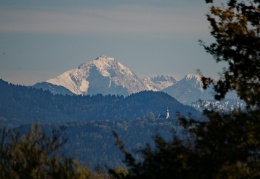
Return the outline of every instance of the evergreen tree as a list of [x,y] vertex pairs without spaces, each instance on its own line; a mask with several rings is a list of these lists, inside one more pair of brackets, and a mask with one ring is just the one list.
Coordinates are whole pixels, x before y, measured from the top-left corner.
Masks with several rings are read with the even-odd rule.
[[[219,80],[215,81],[210,78],[203,77],[202,80],[204,84],[204,88],[206,88],[213,83],[216,93],[216,99],[222,99],[229,90],[237,90],[238,96],[246,102],[248,106],[257,105],[259,108],[260,90],[260,17],[260,0],[249,0],[245,1],[235,0],[229,0],[226,6],[216,6],[212,5],[210,8],[210,13],[206,15],[211,27],[211,35],[215,38],[215,42],[214,42],[208,46],[203,42],[201,40],[201,44],[205,49],[209,53],[215,58],[216,62],[227,62],[228,68],[223,70]],[[212,3],[214,0],[206,0],[207,3]]]

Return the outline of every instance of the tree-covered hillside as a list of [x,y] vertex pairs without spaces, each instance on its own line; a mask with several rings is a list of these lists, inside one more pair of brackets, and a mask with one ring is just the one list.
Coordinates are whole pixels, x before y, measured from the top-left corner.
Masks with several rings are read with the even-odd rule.
[[108,120],[131,120],[141,118],[148,114],[156,116],[159,114],[165,114],[167,107],[173,117],[176,113],[180,113],[184,115],[188,115],[190,114],[196,117],[200,115],[194,108],[183,105],[167,94],[160,92],[145,91],[131,95],[125,98],[123,96],[109,95],[104,96],[100,94],[89,96],[52,95],[49,91],[45,91],[28,87],[10,84],[2,80],[0,82],[0,117],[3,121],[14,124],[21,124],[34,122],[47,123],[58,123],[71,121]]
[[[152,120],[149,116],[145,116],[142,118],[137,120],[123,121],[113,121],[109,120],[95,121],[78,121],[65,123],[59,126],[64,129],[62,135],[63,137],[67,139],[67,143],[61,148],[60,153],[73,158],[77,158],[80,163],[85,164],[90,168],[94,170],[97,165],[106,166],[113,168],[117,166],[126,166],[122,163],[124,156],[116,146],[116,140],[113,135],[113,131],[117,133],[124,141],[127,149],[134,151],[143,147],[147,144],[150,144],[152,148],[155,148],[153,141],[156,134],[160,134],[165,140],[169,141],[174,136],[184,137],[183,128],[178,124],[178,120],[174,119],[166,120]],[[54,125],[42,125],[42,127],[47,134],[50,133]],[[30,124],[17,129],[25,132],[29,130]]]

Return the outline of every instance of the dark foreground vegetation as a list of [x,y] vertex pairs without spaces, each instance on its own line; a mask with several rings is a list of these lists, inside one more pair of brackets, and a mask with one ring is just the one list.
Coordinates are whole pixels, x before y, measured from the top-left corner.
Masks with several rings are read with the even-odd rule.
[[[182,127],[181,134],[187,135],[177,135],[173,133],[172,137],[166,139],[159,134],[154,136],[154,142],[140,147],[136,146],[136,151],[130,151],[124,139],[120,134],[121,130],[113,132],[118,147],[124,156],[124,166],[109,168],[109,174],[105,174],[102,166],[97,165],[94,172],[75,160],[57,154],[57,150],[64,144],[65,140],[61,138],[59,131],[55,130],[46,135],[38,125],[32,126],[30,132],[24,133],[14,129],[1,128],[0,155],[1,178],[8,178],[123,178],[136,178],[140,179],[165,178],[190,178],[207,179],[212,178],[216,179],[229,178],[260,178],[260,81],[259,77],[260,71],[260,0],[252,0],[244,1],[230,0],[223,6],[211,6],[207,17],[211,27],[211,33],[216,41],[208,46],[202,42],[201,43],[205,50],[215,58],[217,62],[227,61],[228,66],[220,75],[220,79],[216,81],[210,78],[201,76],[205,88],[212,84],[216,92],[215,99],[222,99],[228,91],[236,90],[240,98],[246,102],[247,106],[246,110],[238,110],[226,112],[208,110],[204,111],[205,120],[193,120],[185,116],[176,115],[174,119],[178,118],[180,122],[172,123],[175,127],[180,123]],[[148,120],[144,118],[139,121],[140,126],[159,125],[160,121],[155,121],[150,112]],[[114,121],[113,125],[127,131],[131,129],[130,124],[118,123]],[[108,127],[101,124],[96,126],[101,130]],[[171,123],[163,122],[161,124],[171,126]],[[206,0],[207,3],[213,3],[213,0]],[[112,124],[108,120],[108,126]],[[89,153],[85,155],[93,155]]]
[[46,134],[39,125],[32,125],[29,132],[23,133],[19,133],[23,130],[6,130],[5,128],[1,128],[1,139],[0,154],[1,158],[0,163],[0,178],[6,179],[10,178],[40,178],[38,179],[47,178],[63,178],[61,179],[69,178],[67,179],[90,178],[98,179],[105,178],[113,178],[103,171],[98,168],[97,167],[95,173],[80,163],[75,159],[69,157],[65,157],[59,154],[58,151],[66,142],[66,139],[62,138],[61,133],[62,129],[52,130],[50,135],[46,135]]

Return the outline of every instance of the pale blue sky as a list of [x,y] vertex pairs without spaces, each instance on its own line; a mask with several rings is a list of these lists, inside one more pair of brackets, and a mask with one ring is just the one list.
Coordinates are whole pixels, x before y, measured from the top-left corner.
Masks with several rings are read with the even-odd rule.
[[211,38],[209,34],[209,25],[206,19],[205,15],[208,11],[208,7],[203,0],[46,0],[42,1],[28,0],[0,0],[0,78],[15,84],[31,85],[37,82],[41,82],[58,75],[70,69],[76,68],[81,64],[102,55],[111,56],[129,68],[140,77],[152,76],[162,74],[171,74],[179,78],[189,73],[196,73],[196,70],[200,68],[205,75],[216,76],[217,72],[221,70],[220,65],[215,63],[211,56],[207,54],[197,41],[200,39],[209,42]]

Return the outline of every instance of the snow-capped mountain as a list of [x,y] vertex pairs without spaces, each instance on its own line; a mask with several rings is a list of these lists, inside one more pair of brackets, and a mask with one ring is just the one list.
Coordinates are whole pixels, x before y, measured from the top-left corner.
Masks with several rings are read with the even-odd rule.
[[241,109],[245,109],[246,107],[246,103],[243,101],[239,99],[224,99],[220,101],[218,101],[211,99],[213,100],[205,100],[193,102],[189,105],[200,111],[205,110],[203,109],[213,110],[211,109],[222,111],[229,111]]
[[212,99],[214,95],[214,93],[212,89],[210,89],[204,90],[203,87],[202,83],[200,80],[200,76],[192,74],[189,74],[187,75],[179,81],[175,83],[175,84],[164,89],[162,90],[165,92],[169,94],[181,102],[185,104],[188,104],[192,102],[196,101],[200,99],[202,100],[207,99]]
[[58,76],[48,80],[46,82],[59,86],[63,86],[69,90],[73,93],[79,95],[85,95],[89,94],[90,95],[99,93],[104,95],[108,94],[127,95],[145,90],[149,90],[143,83],[131,70],[120,63],[111,57],[104,56],[100,56],[94,60],[81,64],[78,68],[67,71]]
[[170,86],[174,85],[177,81],[173,76],[167,75],[160,75],[153,77],[149,77],[145,78],[142,80],[145,85],[147,86],[149,90],[156,91],[160,91]]
[[[200,76],[192,74],[188,74],[178,82],[173,76],[167,75],[158,75],[158,76],[141,79],[136,76],[131,70],[120,63],[112,57],[101,56],[93,60],[89,61],[80,65],[78,68],[67,71],[53,78],[41,83],[38,83],[32,87],[48,90],[55,94],[66,94],[87,95],[100,94],[107,95],[109,94],[122,95],[126,96],[130,94],[146,90],[157,91],[162,91],[167,93],[182,103],[190,105],[198,100],[202,100],[206,101],[214,99],[214,93],[211,87],[206,90],[203,90]],[[228,94],[226,99],[236,99],[235,92]]]
[[[214,102],[214,97],[215,93],[212,87],[210,87],[205,90],[204,91],[203,86],[199,75],[192,74],[188,74],[183,78],[179,81],[175,83],[175,84],[164,89],[162,91],[167,93],[175,98],[182,103],[190,105],[191,103],[196,102],[200,100],[206,101],[213,100]],[[237,99],[237,97],[235,91],[227,93],[225,100],[226,99]]]

